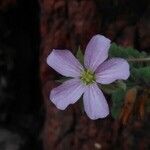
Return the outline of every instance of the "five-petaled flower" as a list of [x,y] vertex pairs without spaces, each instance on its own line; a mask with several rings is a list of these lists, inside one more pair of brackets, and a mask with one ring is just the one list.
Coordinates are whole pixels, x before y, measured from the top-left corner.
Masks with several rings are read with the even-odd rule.
[[129,65],[126,60],[119,58],[113,58],[106,60],[108,57],[108,49],[109,51],[111,41],[105,37],[101,35],[94,35],[88,44],[85,51],[84,62],[84,68],[80,63],[73,55],[69,50],[55,50],[55,49],[51,52],[47,58],[47,64],[60,74],[67,77],[72,77],[72,79],[67,80],[62,84],[51,91],[50,96],[51,101],[55,104],[57,108],[63,110],[70,104],[74,103],[83,95],[83,102],[85,111],[89,117],[94,120],[100,118],[106,117],[109,113],[109,108],[106,100],[102,92],[98,87],[98,83],[103,84],[109,84],[119,79],[123,79],[126,80],[129,76],[130,72],[129,71]]

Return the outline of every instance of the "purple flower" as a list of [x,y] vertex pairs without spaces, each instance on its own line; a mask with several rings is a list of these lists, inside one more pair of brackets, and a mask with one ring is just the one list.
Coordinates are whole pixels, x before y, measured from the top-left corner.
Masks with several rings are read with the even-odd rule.
[[105,37],[101,35],[95,35],[90,41],[87,46],[85,51],[84,62],[84,68],[80,63],[73,55],[69,50],[53,50],[47,58],[47,62],[49,66],[62,75],[68,77],[72,77],[72,79],[67,80],[62,84],[51,91],[50,97],[51,101],[55,104],[58,109],[64,110],[69,104],[73,104],[83,95],[83,102],[85,111],[89,117],[94,120],[100,118],[106,117],[109,113],[109,108],[106,100],[102,92],[98,87],[97,83],[104,84],[109,84],[119,79],[127,79],[129,76],[129,66],[126,60],[119,58],[114,58],[107,60],[108,56],[108,52],[110,45],[111,41]]

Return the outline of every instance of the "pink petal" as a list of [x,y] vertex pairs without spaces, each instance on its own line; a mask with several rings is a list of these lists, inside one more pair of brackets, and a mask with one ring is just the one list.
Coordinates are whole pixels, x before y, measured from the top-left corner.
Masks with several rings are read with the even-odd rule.
[[85,111],[89,117],[90,119],[94,120],[99,118],[103,118],[107,116],[109,114],[109,110],[108,105],[104,96],[100,89],[98,88],[97,84],[92,84],[87,87],[83,96],[84,107]]
[[90,70],[95,71],[98,66],[107,59],[108,55],[108,51],[110,46],[110,43],[111,41],[105,37],[101,35],[95,35],[95,37],[94,35],[88,44],[86,48],[85,55],[84,63],[86,68],[88,69],[92,69]]
[[83,69],[82,65],[79,62],[73,55],[69,50],[53,50],[47,58],[47,64],[51,67],[56,71],[62,75],[66,76],[67,77],[79,77],[81,72]]
[[70,79],[59,86],[55,88],[51,91],[50,97],[51,101],[55,104],[58,109],[64,110],[69,104],[73,104],[74,103],[80,98],[83,93],[85,89],[85,86],[81,83],[80,79]]
[[129,70],[129,66],[128,62],[124,59],[118,58],[112,58],[114,59],[109,59],[111,60],[106,61],[98,67],[95,73],[96,73],[96,80],[98,83],[105,84],[109,84],[115,81],[115,80],[122,79],[126,80],[129,76],[130,74]]

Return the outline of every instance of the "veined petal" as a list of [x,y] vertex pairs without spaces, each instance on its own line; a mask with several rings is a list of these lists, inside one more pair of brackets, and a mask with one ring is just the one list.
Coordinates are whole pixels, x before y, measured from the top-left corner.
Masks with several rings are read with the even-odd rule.
[[88,86],[87,87],[83,96],[84,107],[85,111],[89,117],[90,119],[94,120],[99,118],[103,118],[107,116],[109,113],[109,108],[105,98],[103,94],[99,88],[98,88],[97,84],[92,84]]
[[69,80],[64,82],[64,83],[57,87],[52,90],[50,96],[51,101],[55,104],[57,108],[63,110],[70,104],[72,104],[76,102],[81,96],[85,90],[85,86],[81,83],[80,79],[71,79]]
[[84,63],[86,68],[91,70],[94,71],[95,71],[100,64],[106,60],[108,56],[108,51],[110,46],[110,42],[112,42],[107,38],[101,35],[95,35],[95,37],[94,35],[88,44],[86,48],[85,53]]
[[109,84],[115,81],[115,80],[122,79],[126,80],[129,76],[130,75],[129,66],[128,62],[124,59],[118,58],[113,58],[106,61],[100,65],[97,69],[95,73],[96,73],[96,80],[98,83],[105,84]]
[[56,71],[62,75],[66,76],[67,77],[79,77],[81,72],[82,70],[83,72],[83,68],[82,66],[79,62],[69,50],[53,50],[47,58],[47,64],[51,67]]

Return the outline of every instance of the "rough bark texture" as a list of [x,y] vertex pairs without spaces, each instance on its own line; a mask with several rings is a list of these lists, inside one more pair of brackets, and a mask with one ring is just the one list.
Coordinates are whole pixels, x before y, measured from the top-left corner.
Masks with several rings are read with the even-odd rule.
[[[49,96],[50,90],[55,86],[54,80],[59,77],[46,63],[46,58],[53,48],[63,49],[64,48],[68,49],[75,53],[79,45],[84,49],[87,43],[92,36],[98,33],[104,34],[112,40],[124,46],[133,46],[142,50],[147,50],[150,45],[150,20],[146,18],[149,17],[149,2],[145,1],[141,2],[125,0],[120,1],[114,0],[116,1],[109,0],[107,1],[91,0],[40,0],[41,12],[41,43],[40,66],[40,74],[44,101],[46,112],[45,122],[43,132],[44,150],[51,150],[55,149],[62,150],[75,150],[82,149],[80,150],[109,149],[122,149],[126,150],[131,149],[138,149],[142,150],[148,148],[149,141],[146,136],[142,135],[140,137],[135,135],[137,132],[137,128],[143,133],[143,129],[148,127],[143,123],[145,122],[135,121],[130,123],[125,129],[116,121],[114,121],[109,115],[107,118],[94,121],[90,120],[82,111],[79,102],[71,106],[64,111],[59,111],[49,100]],[[110,101],[109,97],[107,101]]]
[[[64,111],[59,111],[49,100],[49,94],[52,87],[56,86],[54,80],[61,77],[49,67],[45,61],[47,56],[53,48],[65,48],[69,49],[75,54],[79,44],[84,51],[87,42],[95,34],[100,33],[105,35],[113,41],[124,46],[133,46],[141,51],[148,51],[150,47],[150,0],[144,0],[141,1],[133,0],[47,0],[0,0],[0,149],[4,150],[8,149],[15,150],[21,149],[22,150],[42,150],[41,139],[43,140],[44,150],[87,150],[102,149],[106,150],[110,149],[133,150],[150,150],[150,129],[149,116],[145,116],[143,120],[137,119],[131,120],[126,126],[122,126],[119,122],[114,120],[111,115],[104,119],[95,121],[90,120],[82,110],[79,102],[70,106]],[[38,74],[38,60],[40,56],[40,77],[43,96],[43,101],[41,102]],[[43,122],[43,107],[42,103],[44,103],[45,109],[45,120],[41,137],[40,133]],[[111,108],[111,99],[106,95],[106,96]],[[39,44],[41,49],[39,56]],[[39,29],[39,18],[40,20],[40,32]],[[41,36],[41,43],[38,41]],[[140,97],[139,101],[143,102]]]

